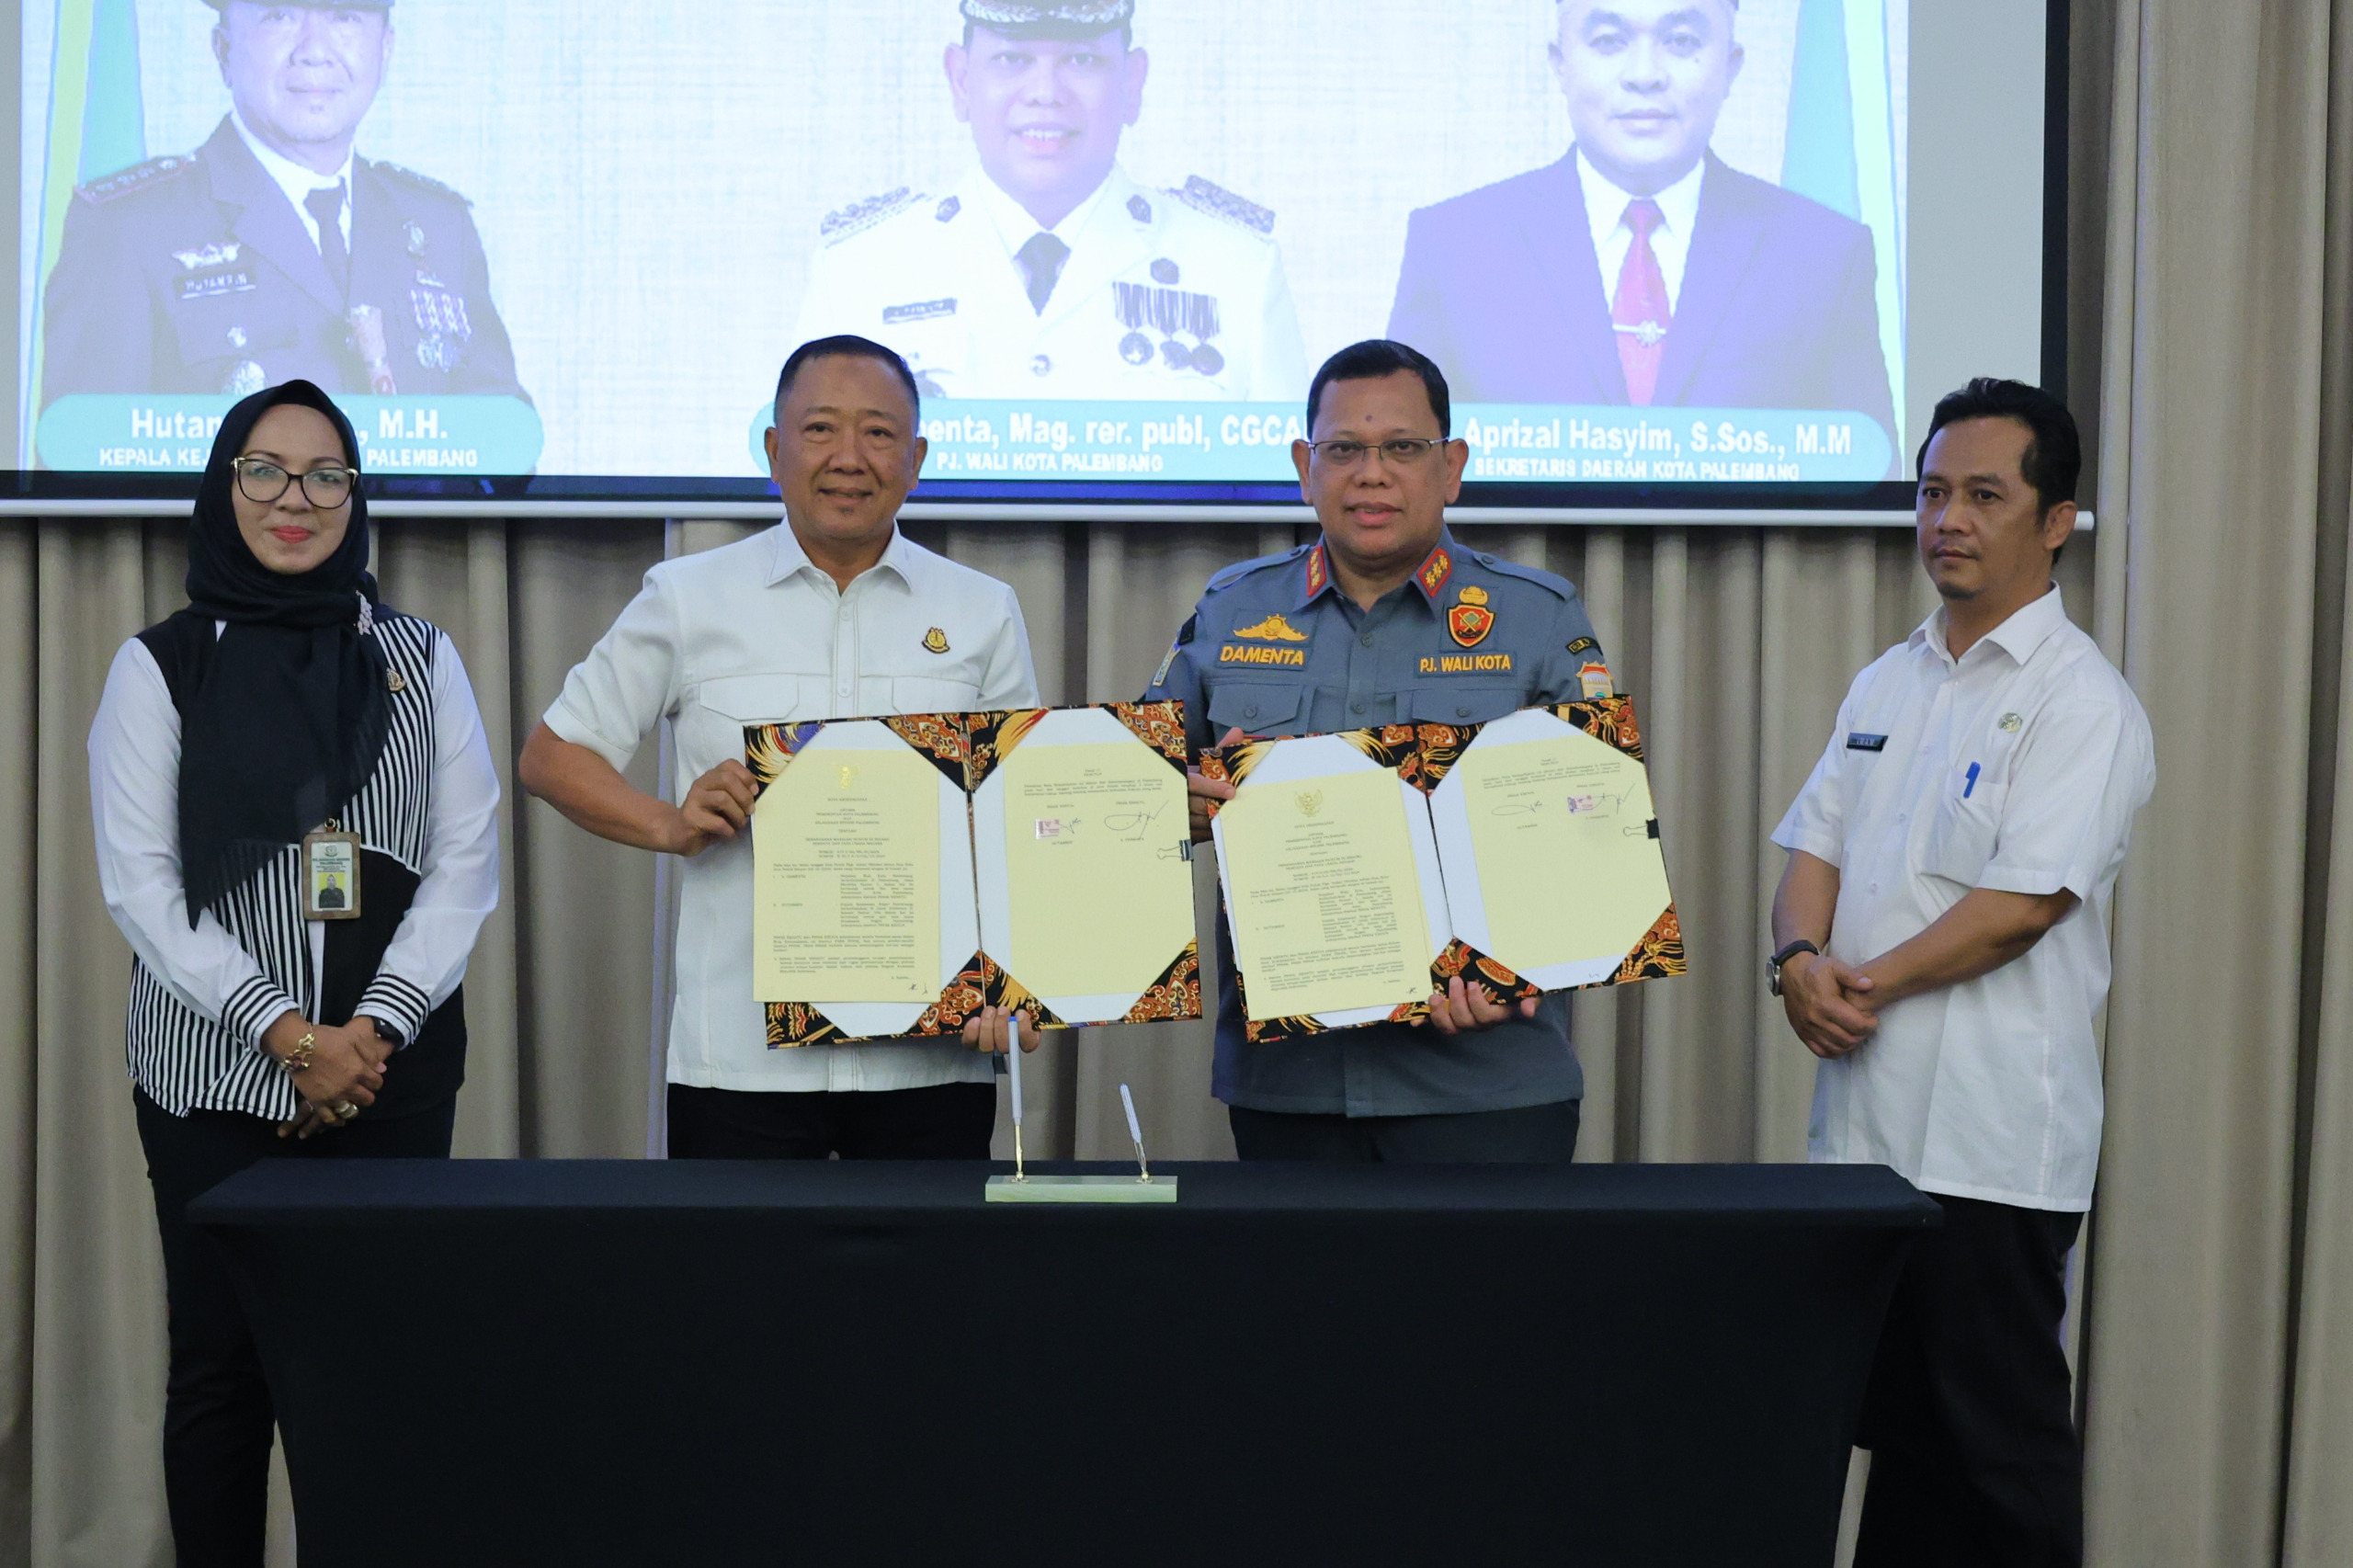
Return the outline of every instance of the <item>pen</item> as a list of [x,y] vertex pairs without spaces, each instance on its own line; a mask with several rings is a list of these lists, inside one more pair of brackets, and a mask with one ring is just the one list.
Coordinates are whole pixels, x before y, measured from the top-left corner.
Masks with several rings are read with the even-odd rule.
[[1963,798],[1968,799],[1973,791],[1973,787],[1980,775],[1981,767],[1979,764],[1972,762],[1967,771]]
[[1135,1148],[1140,1168],[1139,1181],[1149,1183],[1151,1178],[1141,1134],[1140,1124],[1129,1085],[1123,1082],[1120,1086],[1120,1093],[1132,1142]]
[[1006,1048],[1008,1059],[1010,1104],[1016,1166],[1015,1181],[1026,1181],[1022,1147],[1023,1101],[1017,1015],[1009,1012],[1006,1023]]

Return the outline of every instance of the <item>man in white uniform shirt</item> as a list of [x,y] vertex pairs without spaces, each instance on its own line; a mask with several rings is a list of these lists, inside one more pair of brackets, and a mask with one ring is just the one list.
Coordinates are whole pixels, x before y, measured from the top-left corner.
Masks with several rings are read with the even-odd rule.
[[[752,980],[751,774],[742,760],[745,723],[1034,706],[1040,699],[1019,607],[1008,586],[915,545],[894,525],[926,454],[913,376],[892,351],[861,337],[835,337],[802,345],[784,365],[766,448],[788,513],[784,524],[734,545],[657,564],[639,595],[567,680],[521,755],[518,779],[577,824],[616,842],[686,857],[676,950],[676,991],[668,1041],[668,1144],[672,1157],[986,1158],[995,1104],[992,1061],[970,1047],[1004,1037],[1005,1014],[991,1008],[967,1026],[963,1043],[898,1041],[771,1050]],[[660,720],[674,723],[676,806],[635,790],[619,772]]]
[[1133,0],[961,0],[963,41],[948,45],[942,60],[956,114],[973,132],[976,165],[944,192],[902,187],[828,214],[801,311],[801,337],[851,331],[882,339],[905,356],[927,395],[960,398],[1298,401],[1305,393],[1308,367],[1268,210],[1196,176],[1170,190],[1142,188],[1117,163],[1121,131],[1140,117],[1150,58],[1131,38]]
[[1774,905],[1769,981],[1799,1037],[1820,1059],[1809,1142],[1815,1161],[1887,1164],[1938,1199],[1946,1219],[1906,1262],[1873,1365],[1859,1441],[1873,1452],[1856,1563],[2057,1566],[2082,1558],[2081,1456],[2059,1330],[2065,1305],[2065,1261],[2091,1200],[2103,1108],[2094,1020],[2110,982],[2106,915],[2134,815],[2154,786],[2151,729],[2132,689],[2066,615],[2050,571],[2075,524],[2079,437],[2063,404],[2023,383],[1981,379],[1938,402],[1919,460],[1917,545],[1943,606],[1855,680],[1821,761],[1773,836],[1790,855]]

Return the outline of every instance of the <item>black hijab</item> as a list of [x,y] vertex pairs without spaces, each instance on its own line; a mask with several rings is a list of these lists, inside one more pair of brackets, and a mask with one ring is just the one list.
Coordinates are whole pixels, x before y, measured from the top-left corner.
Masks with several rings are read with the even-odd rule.
[[243,454],[254,426],[269,408],[289,403],[315,409],[335,426],[349,466],[358,468],[358,445],[347,417],[318,386],[298,379],[248,396],[229,411],[216,437],[194,508],[188,541],[188,615],[226,624],[183,709],[178,797],[181,868],[190,922],[248,880],[269,859],[339,812],[373,774],[390,726],[386,659],[374,635],[362,635],[363,599],[371,617],[379,592],[365,566],[370,550],[366,501],[354,487],[345,538],[331,557],[306,574],[282,574],[265,568],[244,541],[236,519],[234,460]]

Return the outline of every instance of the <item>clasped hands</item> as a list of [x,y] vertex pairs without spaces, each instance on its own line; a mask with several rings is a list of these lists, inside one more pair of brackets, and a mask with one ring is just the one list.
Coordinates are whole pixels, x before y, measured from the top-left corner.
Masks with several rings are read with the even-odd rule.
[[297,1118],[278,1123],[278,1135],[303,1140],[343,1125],[346,1118],[337,1112],[337,1106],[366,1107],[383,1086],[383,1071],[394,1047],[378,1036],[375,1019],[361,1014],[345,1025],[312,1024],[291,1010],[281,1014],[264,1035],[264,1047],[281,1061],[291,1054],[306,1033],[313,1038],[310,1065],[290,1078],[304,1105]]
[[1784,964],[1781,971],[1782,1000],[1790,1024],[1808,1049],[1820,1059],[1836,1060],[1849,1054],[1870,1039],[1878,1028],[1873,980],[1863,971],[1825,956],[1800,952]]
[[[1414,1027],[1429,1026],[1447,1037],[1489,1029],[1514,1017],[1533,1018],[1539,1006],[1536,997],[1523,998],[1515,1005],[1493,1001],[1483,987],[1468,983],[1458,975],[1429,997],[1427,1017],[1415,1020]],[[1211,839],[1209,803],[1233,799],[1236,790],[1231,783],[1209,778],[1195,768],[1187,774],[1192,840],[1198,844]],[[1230,746],[1245,738],[1238,728],[1233,728],[1218,742],[1220,747]]]

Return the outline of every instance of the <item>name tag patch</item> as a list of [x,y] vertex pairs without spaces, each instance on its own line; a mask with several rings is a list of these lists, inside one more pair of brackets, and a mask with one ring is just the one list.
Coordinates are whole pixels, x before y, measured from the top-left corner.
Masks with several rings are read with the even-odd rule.
[[237,292],[253,291],[256,287],[245,271],[239,270],[232,272],[217,272],[185,278],[178,280],[177,299],[183,301],[216,297]]
[[904,303],[885,307],[882,312],[882,321],[885,325],[900,324],[954,315],[957,312],[958,302],[955,297]]
[[1482,673],[1511,673],[1514,667],[1511,654],[1506,652],[1486,654],[1452,654],[1423,656],[1419,659],[1418,673],[1424,675],[1450,675]]
[[1848,733],[1846,749],[1876,753],[1883,751],[1888,739],[1885,733],[1868,733],[1857,732]]
[[1219,659],[1220,664],[1237,664],[1303,667],[1306,661],[1304,650],[1293,647],[1246,646],[1230,643],[1221,646]]

